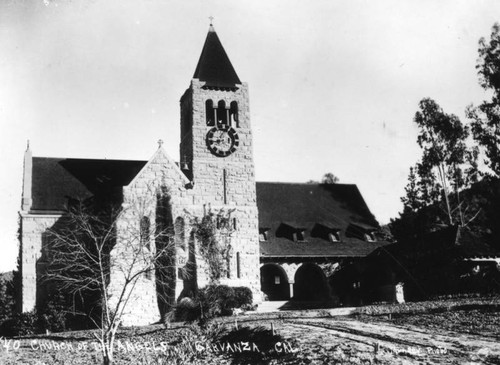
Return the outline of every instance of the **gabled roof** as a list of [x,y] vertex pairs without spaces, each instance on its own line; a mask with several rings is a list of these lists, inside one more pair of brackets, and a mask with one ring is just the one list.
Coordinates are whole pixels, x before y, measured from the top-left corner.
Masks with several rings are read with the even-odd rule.
[[[335,184],[331,185],[317,184],[257,183],[257,203],[259,211],[259,228],[269,228],[267,241],[260,243],[261,257],[361,257],[367,255],[377,248],[388,243],[384,241],[368,242],[360,238],[363,234],[352,234],[352,227],[360,226],[364,229],[376,229],[378,225],[355,185]],[[32,210],[63,210],[68,198],[85,199],[104,191],[129,185],[148,161],[78,159],[47,158],[33,157]],[[302,242],[296,242],[285,237],[277,237],[276,232],[281,225],[306,231]],[[340,242],[331,242],[326,238],[313,233],[319,224],[328,230],[340,231]]]
[[225,88],[232,88],[236,87],[236,84],[242,84],[234,69],[216,33],[212,25],[211,25],[200,57],[193,77],[206,82],[206,86]]
[[99,190],[103,188],[109,188],[120,187],[128,185],[143,167],[147,161],[115,160],[83,159],[66,159],[59,162],[63,167],[79,180],[88,188],[92,191]]
[[142,172],[147,173],[146,171],[151,164],[160,163],[170,168],[172,172],[178,175],[184,185],[190,183],[189,179],[176,162],[168,155],[164,149],[160,146],[151,158],[146,163],[142,165],[140,169],[125,185],[133,185],[136,180],[141,178]]
[[146,161],[107,160],[89,159],[74,159],[33,157],[32,176],[32,203],[31,210],[60,210],[65,208],[68,197],[76,199],[87,199],[102,190],[119,187],[127,185],[146,163]]
[[[356,185],[338,184],[262,183],[257,182],[257,203],[259,211],[259,227],[270,228],[267,241],[260,241],[261,257],[288,257],[303,256],[340,257],[359,257],[367,255],[379,247],[389,243],[384,241],[368,242],[360,238],[364,231],[359,234],[350,234],[348,228],[354,223],[366,228],[376,229],[380,226],[369,210]],[[296,242],[285,237],[276,237],[276,231],[283,224],[297,228],[307,228],[303,242]],[[326,237],[314,237],[310,234],[317,223],[340,231],[340,242],[330,242]]]

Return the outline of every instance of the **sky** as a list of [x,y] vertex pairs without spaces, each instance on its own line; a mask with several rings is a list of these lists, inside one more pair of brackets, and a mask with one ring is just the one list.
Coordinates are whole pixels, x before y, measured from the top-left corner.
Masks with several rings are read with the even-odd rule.
[[490,38],[492,24],[500,20],[499,1],[427,0],[404,1],[316,0],[256,0],[252,1],[214,0],[169,1],[165,0],[1,0],[0,5],[0,224],[0,272],[15,269],[18,246],[16,235],[22,188],[23,157],[28,139],[34,156],[51,157],[148,160],[155,151],[160,138],[169,156],[179,160],[179,99],[190,83],[207,33],[211,15],[216,31],[240,79],[248,83],[257,181],[303,182],[320,179],[327,171],[335,174],[342,183],[357,184],[369,207],[380,223],[386,223],[400,211],[409,169],[420,157],[413,118],[421,98],[432,97],[449,113],[453,113],[465,121],[465,107],[472,103],[477,104],[489,96],[479,87],[476,69],[478,42],[481,37]]

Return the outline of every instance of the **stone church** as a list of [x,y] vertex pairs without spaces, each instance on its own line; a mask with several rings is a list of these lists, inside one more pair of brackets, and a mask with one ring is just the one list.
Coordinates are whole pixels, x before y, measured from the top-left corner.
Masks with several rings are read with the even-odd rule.
[[[142,216],[124,214],[120,219],[136,222],[138,226],[155,220],[155,194],[160,188],[168,191],[174,234],[179,247],[175,252],[176,267],[181,268],[196,259],[196,287],[204,287],[209,281],[197,248],[190,252],[193,241],[188,217],[202,217],[208,210],[225,213],[232,230],[230,238],[231,253],[228,257],[227,273],[220,283],[232,286],[246,286],[252,290],[255,302],[293,299],[307,301],[322,301],[335,297],[346,301],[360,290],[363,258],[386,243],[377,236],[379,226],[355,185],[339,184],[315,184],[255,182],[252,134],[250,117],[248,85],[239,79],[214,29],[211,25],[194,74],[189,86],[180,99],[180,161],[176,162],[167,155],[161,145],[148,161],[79,159],[67,158],[34,157],[29,147],[25,154],[22,205],[20,213],[21,227],[20,266],[22,281],[21,311],[33,310],[39,300],[38,281],[45,259],[43,254],[47,231],[65,215],[68,200],[84,201],[97,196],[113,196],[123,208],[138,203],[147,206]],[[160,319],[155,281],[146,276],[141,279],[129,310],[124,319],[124,324],[144,324],[156,322]],[[178,270],[175,279],[175,298],[179,298],[191,289]],[[120,281],[120,272],[111,272],[109,291]],[[351,273],[334,276],[339,268],[350,266]]]

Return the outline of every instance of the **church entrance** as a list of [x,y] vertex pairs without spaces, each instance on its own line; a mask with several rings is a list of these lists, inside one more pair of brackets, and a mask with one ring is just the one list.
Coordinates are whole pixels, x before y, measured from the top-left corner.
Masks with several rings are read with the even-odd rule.
[[260,270],[261,284],[261,289],[264,294],[267,295],[269,301],[281,301],[290,299],[290,291],[287,274],[282,267],[277,264],[270,263],[262,266]]
[[299,267],[295,275],[294,295],[294,299],[301,301],[323,301],[328,299],[329,293],[328,285],[324,274],[320,267],[312,263],[305,263]]

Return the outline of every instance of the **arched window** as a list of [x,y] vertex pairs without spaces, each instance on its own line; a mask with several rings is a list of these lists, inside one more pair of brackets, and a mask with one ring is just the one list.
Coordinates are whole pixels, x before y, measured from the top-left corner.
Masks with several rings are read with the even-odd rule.
[[217,114],[217,124],[220,125],[225,124],[223,125],[228,125],[228,115],[229,110],[226,109],[226,104],[224,100],[220,100],[218,103]]
[[241,278],[241,267],[240,256],[240,252],[237,252],[236,257],[236,264],[237,274],[237,278]]
[[[145,246],[148,250],[151,250],[150,237],[150,219],[145,216],[141,218],[140,225],[140,242],[141,246]],[[144,275],[146,279],[151,280],[152,278],[152,272],[150,268],[145,268],[145,270]]]
[[232,125],[237,128],[239,128],[238,108],[238,105],[236,101],[232,101],[230,105],[230,119],[231,125]]
[[176,234],[175,236],[178,241],[177,242],[178,246],[184,248],[185,248],[186,243],[185,238],[185,223],[184,218],[180,217],[177,217],[175,221],[175,230]]
[[207,99],[205,103],[206,111],[205,109],[206,117],[206,125],[209,126],[215,126],[216,112],[216,111],[213,106],[213,102],[211,99]]
[[151,249],[150,244],[150,220],[149,218],[144,216],[141,220],[140,225],[140,243],[142,246],[146,246],[149,250]]

